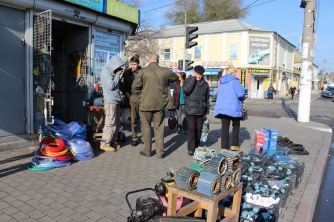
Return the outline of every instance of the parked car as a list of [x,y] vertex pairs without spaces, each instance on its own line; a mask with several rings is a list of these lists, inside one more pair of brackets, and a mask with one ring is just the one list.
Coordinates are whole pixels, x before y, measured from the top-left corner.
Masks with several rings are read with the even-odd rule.
[[210,102],[216,102],[218,92],[217,92],[215,88],[210,87],[209,95],[210,99]]
[[324,97],[333,97],[334,93],[334,87],[332,86],[327,87],[325,90],[324,89],[321,93],[321,96]]

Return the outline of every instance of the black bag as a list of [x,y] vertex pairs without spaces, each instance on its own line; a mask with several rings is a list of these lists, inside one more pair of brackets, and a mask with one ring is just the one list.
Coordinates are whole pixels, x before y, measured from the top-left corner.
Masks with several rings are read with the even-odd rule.
[[174,130],[177,124],[177,119],[175,115],[175,110],[171,110],[173,111],[170,111],[170,117],[168,119],[168,125],[170,130]]
[[241,120],[244,121],[248,119],[247,109],[245,105],[243,103],[242,105],[242,116]]

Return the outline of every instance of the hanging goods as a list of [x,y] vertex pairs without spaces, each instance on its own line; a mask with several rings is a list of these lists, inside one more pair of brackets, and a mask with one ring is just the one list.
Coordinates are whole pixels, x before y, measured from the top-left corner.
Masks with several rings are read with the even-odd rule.
[[170,117],[168,119],[168,125],[170,130],[174,130],[177,124],[177,119],[175,114],[175,110],[171,110],[173,111],[170,111]]
[[212,160],[204,163],[204,172],[208,172],[213,174],[217,174],[221,176],[222,176],[227,172],[228,168],[228,163],[226,158],[224,157],[226,156],[220,155],[223,157],[213,157]]
[[226,157],[228,164],[228,169],[232,171],[234,171],[238,169],[239,163],[240,158],[239,153],[227,150],[224,150],[220,153],[222,154]]
[[221,179],[219,175],[210,173],[208,172],[203,172],[199,177],[198,179],[197,190],[200,193],[213,197],[217,196],[220,192],[221,186]]
[[199,172],[195,170],[191,169],[187,167],[183,167],[179,170],[177,171],[175,179],[176,184],[181,187],[188,190],[192,190],[196,188],[198,182]]
[[[130,217],[126,218],[128,222],[142,222],[151,221],[153,220],[155,216],[160,216],[164,213],[164,209],[162,201],[159,195],[151,188],[147,188],[139,190],[138,190],[127,193],[125,198],[130,210]],[[129,201],[129,195],[132,194],[140,192],[144,192],[145,191],[153,191],[156,196],[157,200],[157,201],[153,198],[152,197],[144,196],[137,198],[136,203],[136,209],[133,209]]]
[[208,119],[205,119],[205,120],[202,127],[201,140],[202,142],[206,142],[207,138],[208,138],[209,130],[209,123],[210,123]]

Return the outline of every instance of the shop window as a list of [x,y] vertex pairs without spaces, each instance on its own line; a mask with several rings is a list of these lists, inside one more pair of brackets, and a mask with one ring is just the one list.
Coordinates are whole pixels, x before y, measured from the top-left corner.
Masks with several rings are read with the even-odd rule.
[[238,57],[238,44],[230,44],[230,53],[229,58],[232,59],[237,59]]
[[211,86],[217,86],[218,84],[218,76],[211,76]]
[[115,55],[119,56],[120,52],[120,36],[118,35],[100,31],[96,31],[94,39],[95,43],[94,68],[94,74],[96,78],[97,81],[99,81],[100,72],[104,65],[109,61],[111,57]]
[[202,58],[201,59],[202,53],[202,46],[196,46],[194,49],[194,60],[201,60]]
[[164,61],[170,61],[170,49],[164,49]]

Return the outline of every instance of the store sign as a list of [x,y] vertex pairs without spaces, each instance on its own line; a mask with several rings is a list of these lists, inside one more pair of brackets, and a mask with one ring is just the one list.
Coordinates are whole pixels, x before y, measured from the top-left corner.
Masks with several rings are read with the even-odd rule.
[[244,88],[246,80],[246,69],[241,69],[241,76],[240,80],[243,88]]
[[106,9],[106,13],[109,15],[120,18],[124,20],[129,21],[134,23],[139,24],[139,10],[119,2],[115,0],[107,0]]
[[265,73],[269,74],[270,70],[260,69],[249,69],[247,70],[251,73]]
[[202,61],[201,64],[202,66],[209,67],[216,67],[229,66],[233,65],[233,62],[231,61]]
[[64,1],[68,2],[82,6],[99,12],[103,12],[103,5],[104,1],[102,0],[66,0]]

